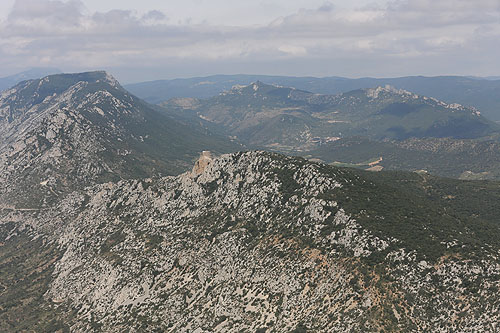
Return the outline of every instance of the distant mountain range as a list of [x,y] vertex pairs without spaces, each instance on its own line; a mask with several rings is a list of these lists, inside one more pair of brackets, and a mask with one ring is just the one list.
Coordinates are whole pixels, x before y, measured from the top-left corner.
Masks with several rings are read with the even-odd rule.
[[[454,104],[448,104],[441,101],[390,87],[383,87],[356,90],[336,95],[322,95],[292,88],[268,85],[259,81],[246,86],[236,86],[229,90],[209,99],[178,98],[162,103],[168,113],[194,123],[201,121],[214,132],[232,138],[249,147],[296,154],[340,165],[379,169],[424,170],[445,176],[473,178],[500,178],[500,147],[496,140],[500,135],[500,126],[481,116],[476,109]],[[488,143],[481,144],[473,140],[478,139]],[[344,150],[346,143],[349,149]]]
[[215,97],[202,100],[189,100],[175,99],[162,105],[168,108],[178,106],[181,111],[195,113],[200,118],[223,126],[230,135],[236,136],[246,144],[261,145],[268,147],[277,146],[294,149],[316,141],[326,142],[337,137],[362,136],[377,139],[404,139],[412,137],[432,137],[477,138],[500,133],[500,126],[481,116],[477,110],[456,104],[448,104],[435,99],[417,95],[407,91],[383,87],[356,90],[336,95],[321,95],[291,88],[268,85],[259,81],[247,86],[238,86]]
[[13,86],[24,80],[36,79],[44,77],[48,75],[57,74],[61,73],[60,69],[54,68],[33,68],[26,71],[21,72],[16,74],[5,77],[0,78],[0,91],[4,90]]
[[262,75],[217,75],[207,77],[153,81],[127,85],[124,87],[134,94],[152,103],[158,104],[172,98],[180,97],[209,98],[215,96],[224,91],[229,90],[235,85],[247,85],[253,82],[259,81],[269,84],[279,85],[322,94],[335,94],[347,92],[358,89],[365,89],[389,85],[399,89],[407,90],[417,94],[438,99],[450,104],[457,103],[477,108],[486,117],[495,121],[500,121],[500,80],[493,78],[489,79],[454,76],[447,76],[429,77],[417,76],[394,78],[368,78],[352,79],[340,77],[327,77],[323,78],[307,77],[268,76]]

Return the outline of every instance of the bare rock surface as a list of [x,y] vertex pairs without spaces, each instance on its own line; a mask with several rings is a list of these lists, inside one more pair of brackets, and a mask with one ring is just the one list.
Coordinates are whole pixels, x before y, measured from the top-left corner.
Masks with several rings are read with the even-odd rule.
[[486,249],[478,260],[461,253],[459,248],[468,246],[457,241],[445,245],[448,249],[435,259],[424,257],[403,240],[388,234],[381,234],[359,222],[354,211],[346,211],[340,202],[345,200],[343,194],[365,180],[347,171],[280,155],[261,152],[249,152],[224,155],[211,159],[206,153],[200,158],[204,166],[176,177],[130,180],[98,185],[68,195],[55,208],[36,212],[12,211],[3,213],[2,221],[16,221],[17,227],[43,237],[61,251],[44,298],[55,309],[74,309],[73,321],[68,322],[71,331],[141,332],[158,330],[172,332],[289,332],[302,327],[313,332],[378,331],[493,332],[498,322],[500,301],[495,291],[499,288],[500,262],[494,244],[482,244]]

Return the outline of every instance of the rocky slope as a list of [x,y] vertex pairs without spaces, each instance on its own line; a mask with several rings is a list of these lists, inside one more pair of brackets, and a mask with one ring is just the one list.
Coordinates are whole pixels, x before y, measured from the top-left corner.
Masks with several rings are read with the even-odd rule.
[[[423,175],[400,173],[368,173],[357,170],[337,168],[266,152],[249,152],[224,155],[214,159],[206,152],[193,170],[176,177],[150,178],[97,185],[69,194],[51,209],[32,211],[2,209],[0,220],[5,229],[1,241],[4,248],[24,239],[44,239],[40,247],[54,252],[39,263],[32,264],[33,274],[50,274],[43,284],[44,293],[36,310],[45,314],[33,327],[54,327],[79,332],[99,331],[236,332],[334,332],[357,331],[369,332],[396,331],[421,332],[494,332],[500,320],[500,244],[499,213],[500,183],[466,183]],[[17,326],[10,311],[21,308],[19,302],[2,302],[0,317],[2,327],[15,332]],[[65,319],[49,321],[54,316]]]
[[190,166],[200,150],[208,149],[223,152],[234,150],[236,146],[227,140],[209,133],[202,127],[177,121],[125,91],[115,79],[105,72],[90,72],[90,73],[55,75],[36,80],[25,81],[0,94],[0,189],[2,205],[19,204],[36,207],[43,203],[37,199],[56,200],[62,194],[79,187],[107,181],[128,178],[146,177],[158,174],[165,175],[180,173]]

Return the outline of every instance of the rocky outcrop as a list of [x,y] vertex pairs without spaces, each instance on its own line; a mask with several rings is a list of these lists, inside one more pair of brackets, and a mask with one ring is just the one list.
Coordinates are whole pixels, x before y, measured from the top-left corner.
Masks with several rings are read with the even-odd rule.
[[[74,309],[75,316],[69,327],[75,332],[103,331],[236,332],[244,331],[283,332],[304,329],[320,332],[379,331],[439,332],[458,331],[490,332],[498,320],[499,297],[492,290],[499,288],[500,262],[495,244],[483,244],[492,250],[467,256],[469,245],[450,239],[447,250],[435,258],[427,257],[413,248],[406,239],[372,227],[385,218],[367,205],[363,211],[355,211],[346,204],[350,198],[358,202],[367,201],[369,195],[385,190],[357,173],[285,156],[261,152],[227,154],[213,159],[204,152],[196,170],[176,177],[123,181],[98,185],[70,194],[53,209],[33,214],[29,212],[11,212],[3,220],[24,214],[18,221],[56,246],[64,254],[55,264],[49,288],[44,297],[56,309]],[[359,221],[364,216],[373,216],[368,224]],[[403,195],[393,189],[393,201]],[[413,222],[401,220],[402,225]]]
[[196,161],[194,166],[192,170],[192,175],[195,177],[203,173],[206,168],[213,160],[213,158],[211,152],[207,151],[203,151],[198,160]]

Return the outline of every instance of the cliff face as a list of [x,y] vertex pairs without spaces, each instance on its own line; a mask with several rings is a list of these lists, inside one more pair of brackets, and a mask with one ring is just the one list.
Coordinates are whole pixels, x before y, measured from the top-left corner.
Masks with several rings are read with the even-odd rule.
[[[445,211],[436,211],[431,199],[422,207],[416,195],[405,200],[404,188],[371,181],[372,174],[326,166],[280,155],[261,152],[225,154],[217,158],[202,157],[196,170],[174,177],[122,181],[98,185],[67,195],[55,208],[39,211],[2,211],[2,221],[15,222],[15,232],[41,236],[62,254],[53,264],[53,273],[43,297],[53,311],[63,312],[72,331],[152,331],[156,329],[174,332],[304,331],[329,332],[362,331],[431,331],[436,332],[461,331],[491,332],[499,320],[500,300],[498,296],[500,269],[498,242],[482,243],[476,247],[471,240],[481,241],[481,236],[466,226],[467,220],[456,217],[451,228],[441,228],[440,221],[447,219]],[[396,219],[377,204],[378,194],[393,212],[390,202],[398,203],[402,218]],[[470,238],[461,238],[452,228],[461,228]],[[498,228],[490,224],[492,234],[498,233]],[[353,202],[359,203],[364,209],[357,209]],[[400,231],[410,227],[407,235]]]
[[208,151],[203,151],[199,159],[196,161],[192,171],[193,176],[197,176],[204,172],[204,171],[207,167],[213,160],[213,158],[212,154]]

